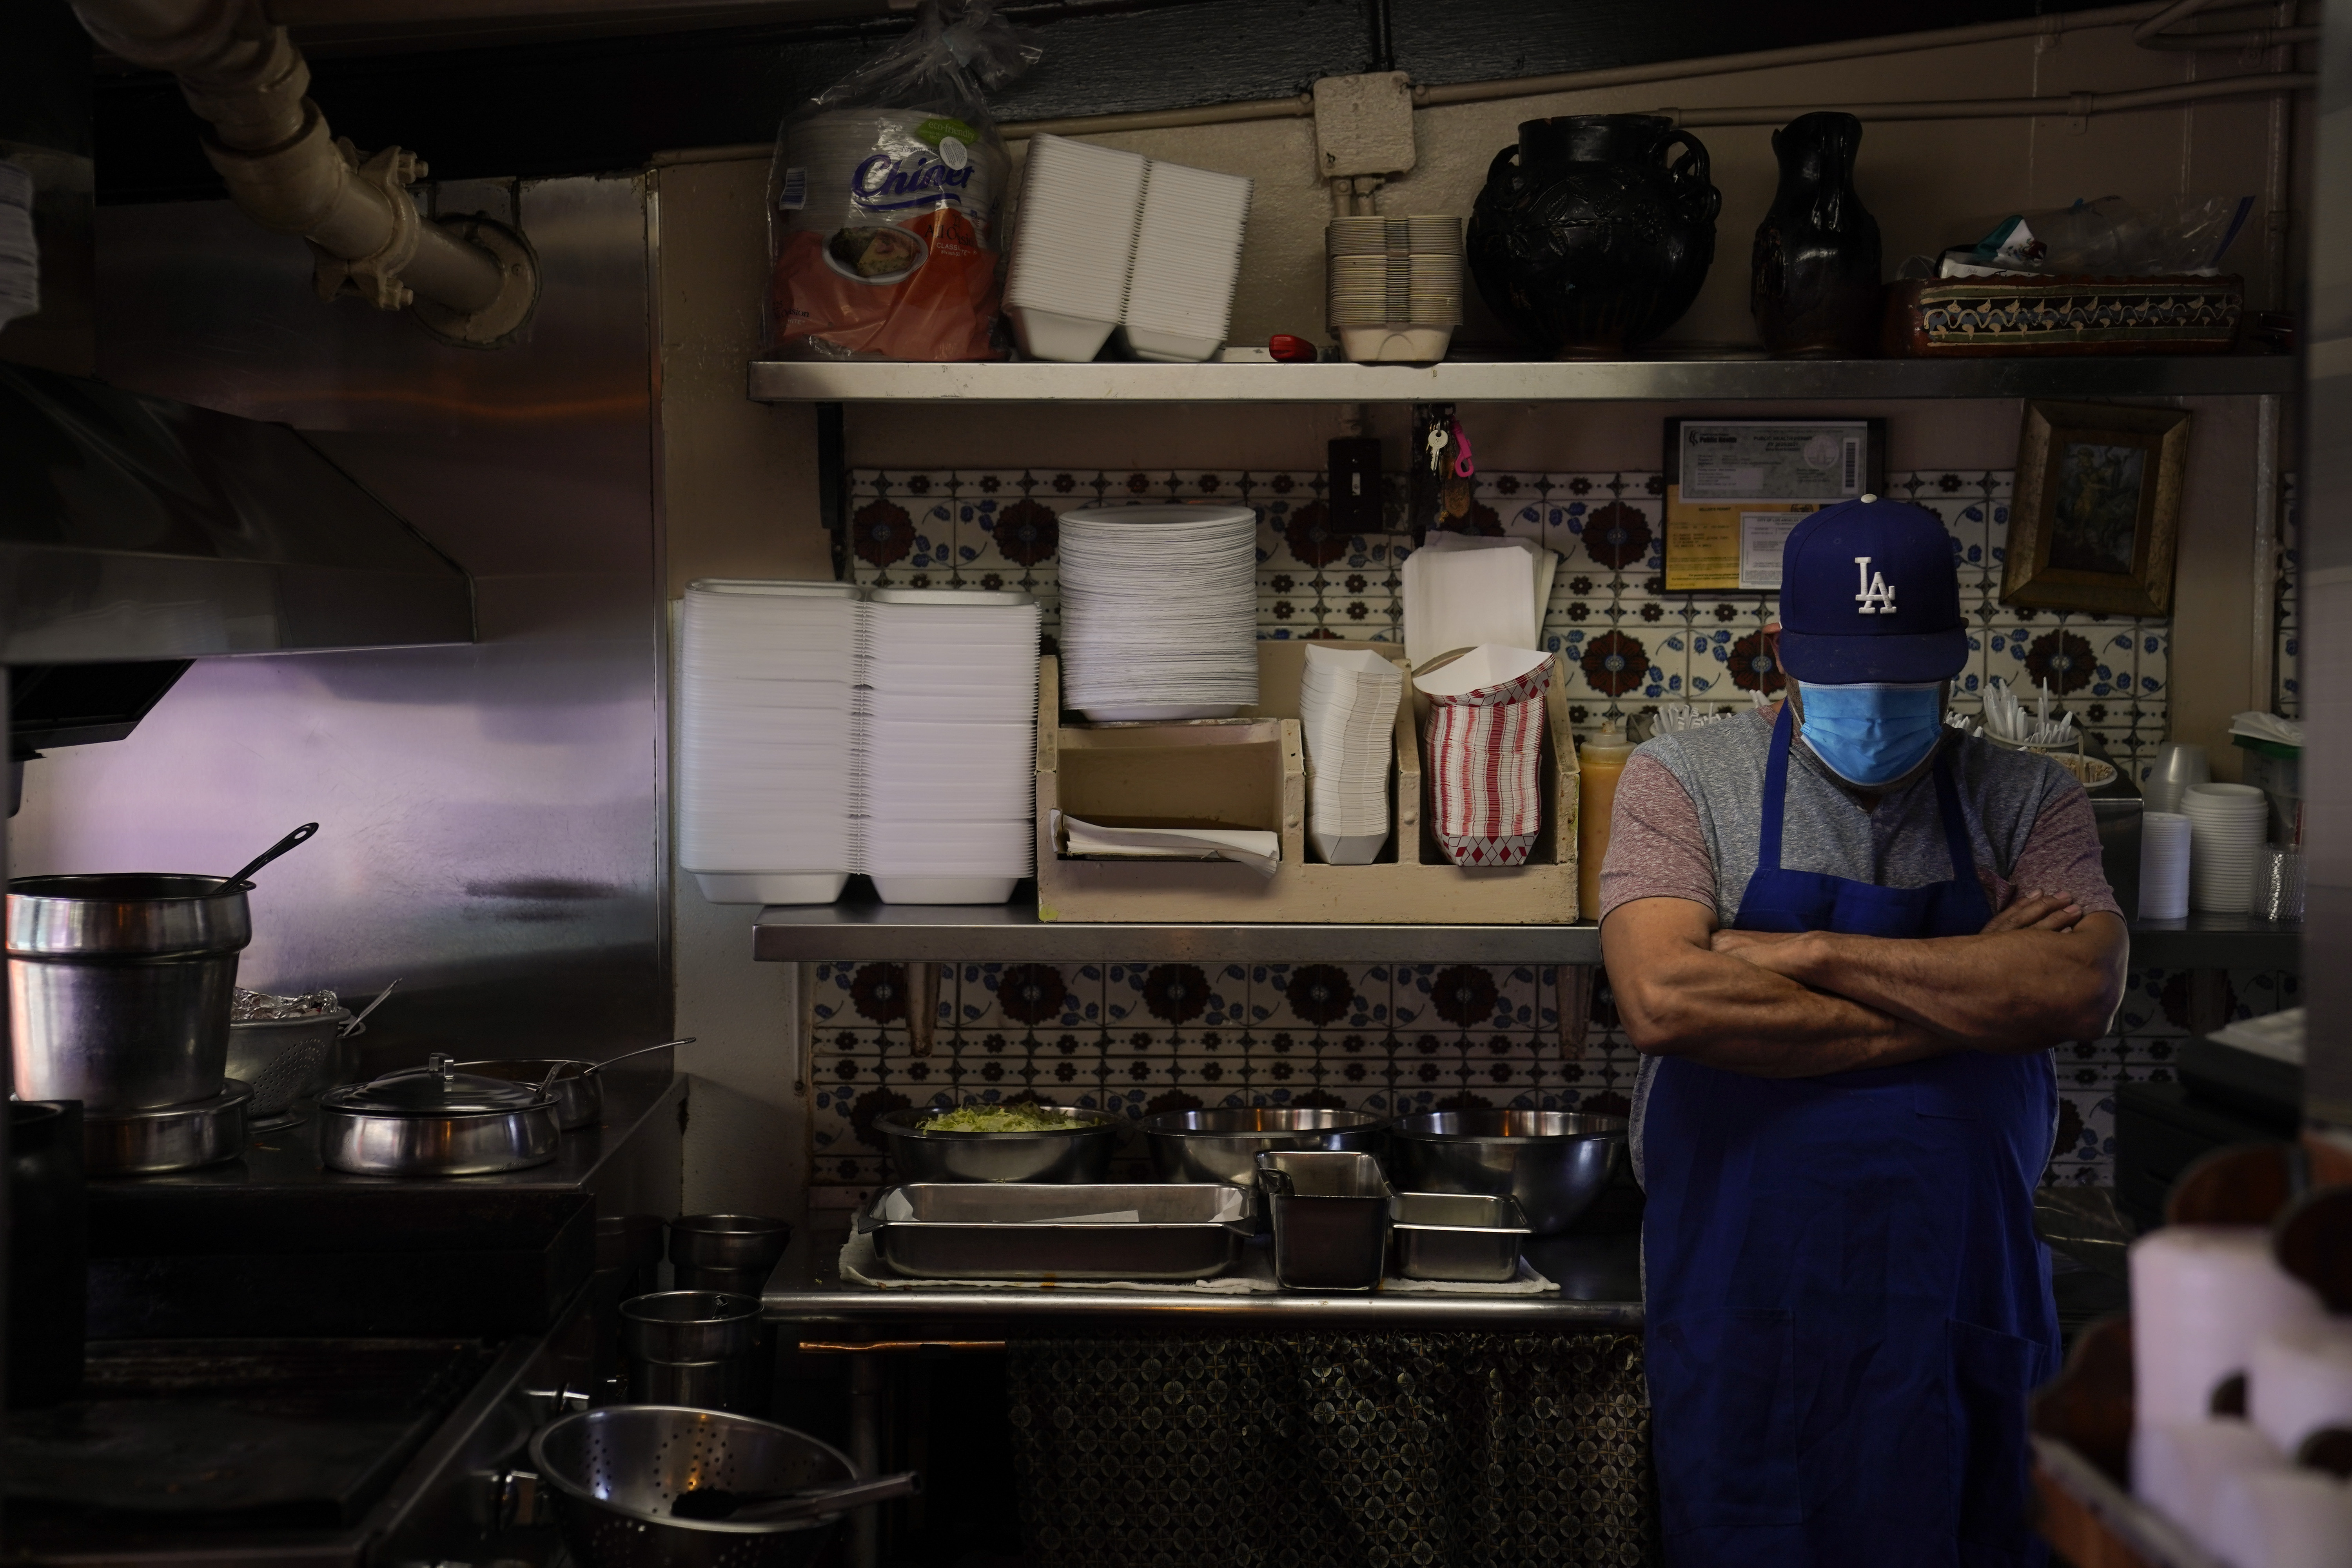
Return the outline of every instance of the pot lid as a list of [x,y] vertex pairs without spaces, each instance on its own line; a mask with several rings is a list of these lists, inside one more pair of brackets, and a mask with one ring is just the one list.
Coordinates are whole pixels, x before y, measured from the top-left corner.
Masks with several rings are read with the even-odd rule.
[[526,1084],[456,1071],[452,1058],[436,1052],[425,1067],[399,1070],[362,1084],[331,1091],[320,1099],[335,1109],[378,1114],[426,1115],[500,1113],[552,1107],[554,1100],[535,1082]]

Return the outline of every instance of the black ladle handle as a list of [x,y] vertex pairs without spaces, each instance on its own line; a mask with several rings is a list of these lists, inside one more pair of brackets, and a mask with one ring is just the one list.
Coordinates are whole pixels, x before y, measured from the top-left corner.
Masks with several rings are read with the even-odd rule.
[[314,837],[320,829],[320,824],[313,822],[303,825],[287,835],[243,868],[224,879],[216,892],[226,892],[236,889],[267,865]]

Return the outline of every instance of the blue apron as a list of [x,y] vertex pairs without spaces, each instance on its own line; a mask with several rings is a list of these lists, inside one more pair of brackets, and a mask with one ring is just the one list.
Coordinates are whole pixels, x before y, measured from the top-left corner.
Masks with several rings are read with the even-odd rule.
[[[1790,1080],[1741,1075],[1669,1058],[1660,1062],[1645,1110],[1645,1353],[1667,1568],[1939,1568],[2041,1563],[2044,1552],[2027,1524],[2026,1397],[2057,1368],[2058,1341],[2047,1257],[2032,1228],[2032,1196],[2051,1150],[2055,1079],[2048,1052],[1999,1057],[1964,1050],[1925,1062]],[[1990,920],[1947,756],[1932,769],[1953,879],[1907,889],[1782,868],[1780,854],[1792,721],[1785,706],[1771,734],[1758,865],[1734,929],[1919,938],[1975,933]]]

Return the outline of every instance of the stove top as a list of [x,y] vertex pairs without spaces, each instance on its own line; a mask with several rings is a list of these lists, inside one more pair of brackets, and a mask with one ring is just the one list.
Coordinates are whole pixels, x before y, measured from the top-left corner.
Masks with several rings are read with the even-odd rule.
[[490,1366],[496,1347],[458,1338],[93,1341],[80,1398],[48,1409],[9,1412],[0,1431],[0,1488],[7,1498],[8,1560],[33,1557],[68,1540],[84,1552],[102,1542],[248,1539],[264,1532],[342,1530],[358,1522],[427,1437]]

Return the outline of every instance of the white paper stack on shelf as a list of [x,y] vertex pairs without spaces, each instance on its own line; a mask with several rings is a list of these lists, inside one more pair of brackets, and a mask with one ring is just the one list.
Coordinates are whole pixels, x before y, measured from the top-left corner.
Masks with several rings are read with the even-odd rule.
[[1064,702],[1097,722],[1229,718],[1257,700],[1255,514],[1250,508],[1172,505],[1077,510],[1061,514],[1059,546]]
[[1409,662],[1417,668],[1442,653],[1490,644],[1527,649],[1538,649],[1540,631],[1559,555],[1524,539],[1433,532],[1405,558],[1402,573],[1405,644]]
[[1267,879],[1279,869],[1280,836],[1273,831],[1245,829],[1122,827],[1089,823],[1056,811],[1050,827],[1065,853],[1076,858],[1113,859],[1225,859],[1250,866]]
[[876,588],[862,609],[856,803],[862,864],[885,903],[1003,904],[1034,867],[1034,732],[1040,611],[1025,593]]
[[689,584],[681,608],[677,677],[679,860],[711,902],[822,903],[836,899],[855,864],[850,785],[856,636],[861,590],[848,584],[701,580]]
[[1223,345],[1229,326],[1253,185],[1247,178],[1152,160],[1148,174],[1122,323],[1129,345],[1140,359],[1171,362],[1205,362]]
[[1125,306],[1149,159],[1138,154],[1049,135],[1031,137],[1003,298],[1022,350],[1035,359],[1078,363],[1091,361],[1119,321]]
[[1405,683],[1402,668],[1377,651],[1332,649],[1307,644],[1301,689],[1302,730],[1311,773],[1310,837],[1317,853],[1328,865],[1372,864],[1390,835],[1390,785],[1397,711]]

